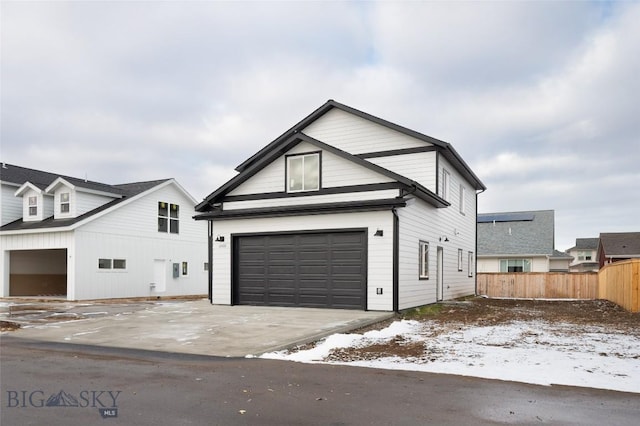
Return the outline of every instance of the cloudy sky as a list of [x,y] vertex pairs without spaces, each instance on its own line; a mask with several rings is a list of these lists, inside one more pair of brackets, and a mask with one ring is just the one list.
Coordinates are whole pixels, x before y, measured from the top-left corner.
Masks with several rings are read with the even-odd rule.
[[175,177],[196,199],[201,199],[235,174],[234,167],[330,98],[452,144],[488,187],[479,197],[479,212],[555,209],[557,249],[571,248],[577,237],[593,237],[603,232],[640,230],[640,2],[345,2],[83,1],[11,2],[2,0],[0,7],[1,25],[1,159],[5,162],[110,183]]

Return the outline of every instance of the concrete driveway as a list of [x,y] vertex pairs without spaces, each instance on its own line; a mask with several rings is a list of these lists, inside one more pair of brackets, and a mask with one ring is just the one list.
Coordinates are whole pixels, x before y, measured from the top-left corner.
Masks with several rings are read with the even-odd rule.
[[235,357],[260,354],[314,341],[331,334],[353,330],[392,317],[392,313],[325,309],[211,305],[208,300],[141,302],[99,302],[93,303],[75,302],[12,302],[6,299],[0,302],[0,320],[12,321],[22,325],[19,330],[4,332],[20,338],[47,341],[207,355]]

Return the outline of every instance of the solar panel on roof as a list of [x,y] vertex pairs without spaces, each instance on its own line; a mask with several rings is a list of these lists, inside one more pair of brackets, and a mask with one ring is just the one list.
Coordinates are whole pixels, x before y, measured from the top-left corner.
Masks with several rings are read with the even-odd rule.
[[532,213],[499,213],[495,214],[484,214],[478,215],[477,222],[480,223],[503,222],[528,221],[533,221],[536,216]]

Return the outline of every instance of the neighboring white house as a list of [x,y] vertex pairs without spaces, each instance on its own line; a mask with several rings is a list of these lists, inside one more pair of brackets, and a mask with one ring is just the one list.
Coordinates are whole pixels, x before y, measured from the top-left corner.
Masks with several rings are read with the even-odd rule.
[[477,269],[479,273],[502,272],[568,272],[572,257],[566,253],[555,250],[554,210],[549,210],[487,213],[478,215],[478,259]]
[[451,145],[330,100],[236,168],[239,174],[216,190],[195,208],[202,213],[195,218],[211,223],[211,256],[215,269],[211,272],[212,302],[218,304],[297,306],[396,311],[475,293],[476,194],[486,188]]
[[206,224],[192,220],[196,201],[173,179],[115,185],[109,185],[3,163],[0,167],[1,198],[0,235],[0,297],[15,296],[59,296],[71,300],[188,295],[203,295],[207,293],[207,249]]
[[574,259],[569,266],[571,272],[597,272],[599,269],[599,265],[597,261],[597,253],[599,242],[599,237],[594,238],[576,238],[575,246],[565,251]]

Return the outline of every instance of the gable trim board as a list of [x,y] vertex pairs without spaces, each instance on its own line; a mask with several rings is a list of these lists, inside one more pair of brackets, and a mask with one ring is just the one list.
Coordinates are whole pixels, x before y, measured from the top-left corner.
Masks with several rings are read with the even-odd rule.
[[[209,222],[210,263],[219,266],[210,270],[209,291],[211,303],[221,304],[248,303],[272,303],[307,305],[300,297],[302,289],[297,281],[299,272],[294,266],[289,275],[291,294],[281,295],[276,276],[268,272],[273,265],[263,259],[253,265],[236,250],[242,235],[257,235],[255,245],[266,245],[261,236],[295,235],[298,239],[307,234],[322,235],[360,229],[366,239],[366,283],[364,305],[351,304],[358,309],[395,311],[475,293],[476,285],[475,275],[458,269],[458,251],[477,253],[476,236],[477,192],[486,188],[463,162],[457,160],[448,144],[330,101],[237,167],[238,174],[214,191],[196,206],[196,219]],[[319,190],[287,192],[287,157],[307,153],[321,153]],[[431,243],[429,267],[433,276],[431,280],[419,280],[419,240]],[[252,290],[238,289],[239,261],[264,272],[254,273]],[[443,199],[437,183],[444,166],[452,177],[448,200]],[[465,211],[450,206],[459,202],[459,188],[464,188],[471,197],[465,198]],[[439,293],[434,276],[445,275],[446,281]],[[443,261],[439,271],[436,263],[437,246],[443,250]],[[260,258],[272,256],[269,248],[261,248],[254,255]],[[348,113],[331,114],[323,118],[333,107]],[[376,149],[365,152],[369,138]],[[265,290],[274,287],[273,300]],[[315,136],[305,133],[305,128],[313,123],[309,130]],[[252,295],[245,299],[239,292]],[[327,277],[316,276],[320,282]],[[413,179],[402,174],[409,173]],[[325,296],[317,295],[319,301]]]

